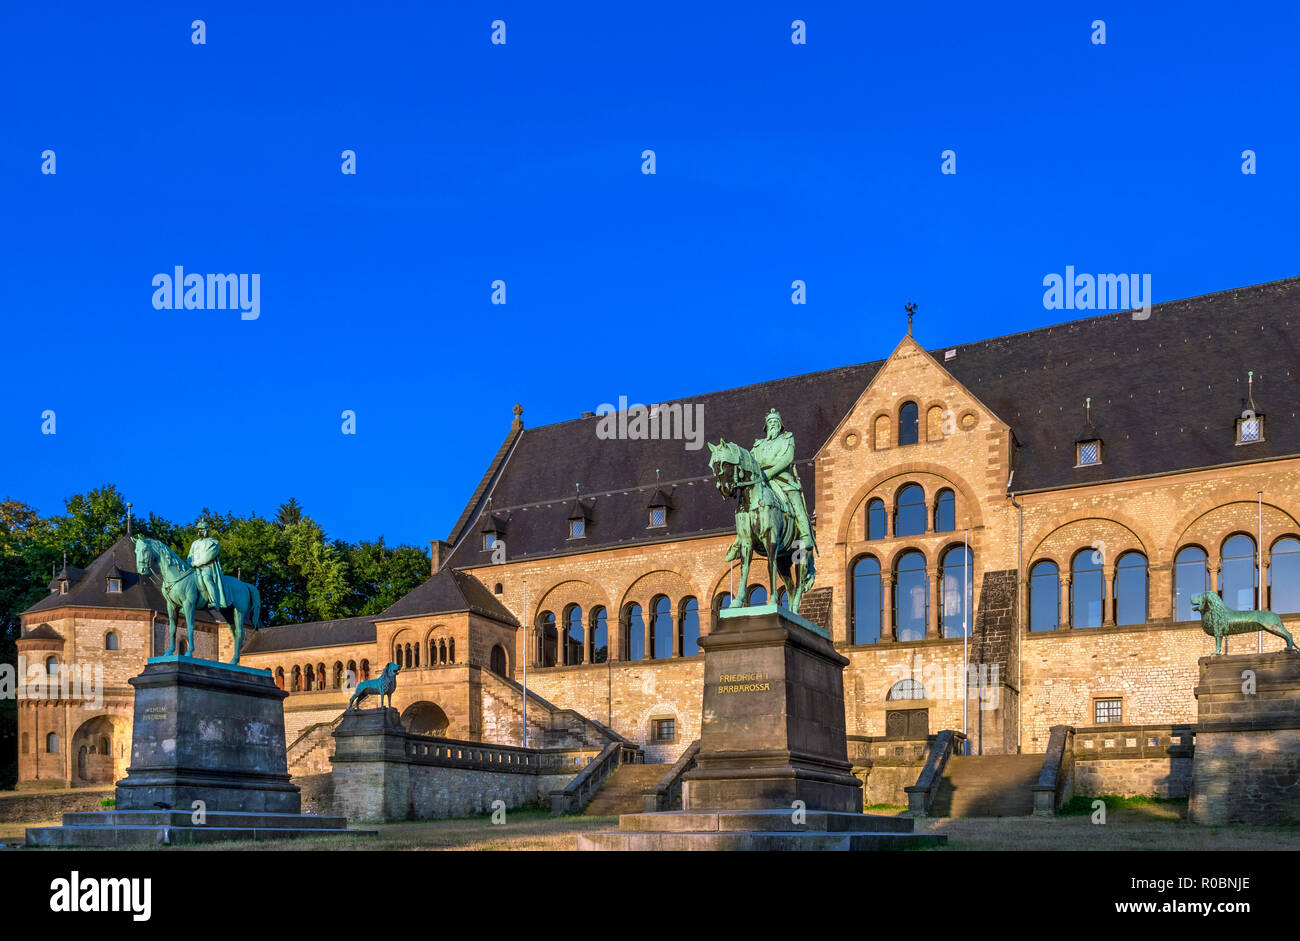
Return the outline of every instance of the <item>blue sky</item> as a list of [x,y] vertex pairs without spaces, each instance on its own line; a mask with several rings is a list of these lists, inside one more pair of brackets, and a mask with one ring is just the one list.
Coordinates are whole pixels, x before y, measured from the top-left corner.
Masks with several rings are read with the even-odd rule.
[[[607,401],[654,402],[888,355],[905,329],[904,301],[918,302],[917,335],[930,348],[1015,332],[1080,316],[1043,308],[1043,276],[1064,271],[1150,273],[1156,302],[1296,275],[1300,160],[1295,56],[1300,10],[1295,4],[878,4],[805,2],[729,4],[353,3],[164,3],[152,4],[8,3],[0,14],[0,295],[8,347],[0,397],[0,493],[55,513],[65,496],[113,481],[141,511],[189,521],[201,507],[268,514],[292,495],[335,537],[420,543],[446,535],[523,402],[528,426],[570,419]],[[180,265],[188,272],[260,274],[261,316],[248,322],[231,310],[154,310],[152,277]],[[793,342],[792,351],[768,356],[757,338],[770,333]],[[792,280],[807,282],[807,304],[790,304]],[[790,43],[792,20],[806,21],[807,44]],[[492,20],[506,21],[506,45],[490,43]],[[340,173],[344,149],[357,152],[357,174]],[[955,150],[957,174],[942,175],[940,153]],[[493,280],[507,282],[507,304],[491,304]],[[341,434],[343,409],[355,411],[357,435]],[[190,42],[195,17],[206,21],[206,45]],[[1241,173],[1244,149],[1257,152],[1257,174]],[[641,174],[644,149],[656,151],[656,175]],[[1106,45],[1093,45],[1091,22],[1106,21]],[[41,174],[43,150],[56,151],[56,174]],[[41,434],[43,411],[55,411],[57,434]]]

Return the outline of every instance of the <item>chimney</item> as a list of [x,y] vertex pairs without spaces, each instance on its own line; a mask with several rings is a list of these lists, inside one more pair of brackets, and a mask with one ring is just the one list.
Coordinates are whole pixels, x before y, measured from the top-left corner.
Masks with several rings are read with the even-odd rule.
[[431,575],[438,572],[451,547],[446,541],[440,539],[430,540]]

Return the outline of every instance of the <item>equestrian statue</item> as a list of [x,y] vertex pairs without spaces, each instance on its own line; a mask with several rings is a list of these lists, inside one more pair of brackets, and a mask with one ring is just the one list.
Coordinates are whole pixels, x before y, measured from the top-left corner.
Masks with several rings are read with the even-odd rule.
[[794,434],[784,428],[780,414],[772,407],[765,419],[766,436],[755,441],[750,451],[735,442],[708,443],[711,453],[709,467],[724,498],[736,500],[736,536],[725,560],[741,559],[740,595],[731,601],[731,607],[745,607],[745,589],[754,553],[768,558],[770,601],[776,601],[779,577],[789,595],[789,610],[797,615],[802,597],[815,581],[814,554],[816,550],[815,534],[808,517],[803,491],[795,462]]
[[162,542],[153,539],[133,537],[138,573],[143,577],[158,573],[162,580],[162,592],[167,604],[169,621],[168,647],[163,656],[175,654],[176,616],[178,609],[184,614],[187,631],[187,649],[192,656],[194,649],[194,611],[206,608],[222,612],[233,632],[234,652],[229,664],[238,664],[243,641],[245,624],[256,631],[260,626],[261,599],[256,586],[221,573],[218,541],[210,535],[206,522],[198,525],[198,536],[191,545],[188,561],[182,559]]

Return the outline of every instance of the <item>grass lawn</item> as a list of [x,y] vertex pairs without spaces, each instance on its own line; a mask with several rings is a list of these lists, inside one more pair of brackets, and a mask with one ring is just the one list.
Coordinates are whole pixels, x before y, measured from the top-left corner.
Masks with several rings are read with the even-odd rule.
[[[1300,850],[1300,826],[1199,827],[1186,822],[1186,801],[1129,800],[1108,798],[1106,824],[1092,823],[1091,801],[1071,814],[1048,818],[927,818],[916,821],[916,832],[948,835],[948,850],[1104,850]],[[269,849],[278,851],[389,850],[574,850],[579,833],[617,827],[615,817],[551,816],[546,809],[528,808],[510,811],[504,824],[496,825],[486,816],[446,820],[365,825],[380,832],[377,837],[340,839],[330,837],[261,842],[235,842],[187,848],[193,850]],[[21,840],[26,826],[58,824],[54,822],[0,825],[0,840]],[[902,810],[881,808],[874,813],[891,814]]]

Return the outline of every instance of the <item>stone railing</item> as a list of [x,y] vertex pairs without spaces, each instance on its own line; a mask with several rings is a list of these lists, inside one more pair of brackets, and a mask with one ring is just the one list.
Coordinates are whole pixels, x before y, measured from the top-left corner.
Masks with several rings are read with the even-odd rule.
[[691,743],[668,772],[663,775],[655,785],[642,791],[645,812],[659,812],[671,810],[679,806],[683,810],[687,809],[683,788],[683,776],[696,767],[701,741],[697,739]]
[[628,742],[611,742],[603,748],[598,757],[586,765],[563,790],[550,792],[552,814],[580,812],[589,804],[608,776],[621,764],[642,763],[644,759],[640,747]]
[[1047,749],[1037,784],[1030,786],[1033,793],[1033,814],[1040,816],[1053,815],[1071,795],[1073,788],[1074,740],[1075,728],[1065,725],[1051,726]]
[[926,816],[932,806],[949,759],[955,751],[959,752],[964,749],[966,736],[961,732],[953,730],[944,730],[937,733],[916,784],[904,788],[908,798],[908,814],[912,816]]
[[848,759],[856,767],[868,767],[874,764],[915,764],[925,761],[935,736],[913,739],[903,739],[874,736],[848,735],[847,739]]
[[1101,725],[1074,729],[1074,755],[1077,760],[1124,758],[1190,757],[1194,750],[1195,726],[1188,724],[1163,724],[1159,725]]

